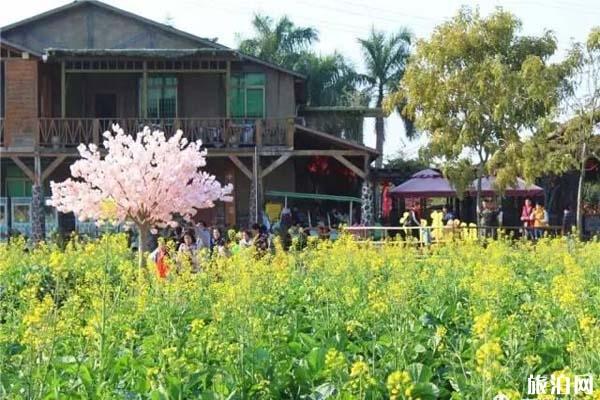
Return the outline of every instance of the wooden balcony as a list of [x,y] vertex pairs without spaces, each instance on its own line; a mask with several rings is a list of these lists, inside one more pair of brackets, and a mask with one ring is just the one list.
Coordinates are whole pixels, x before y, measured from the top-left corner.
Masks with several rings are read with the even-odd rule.
[[153,130],[163,130],[168,138],[181,128],[185,137],[192,141],[202,140],[203,146],[217,148],[230,148],[264,146],[293,148],[294,118],[259,119],[196,118],[155,119],[149,118],[112,118],[108,119],[88,118],[40,118],[35,121],[37,135],[35,144],[41,148],[47,148],[57,150],[76,148],[80,143],[94,143],[99,145],[103,142],[102,133],[112,129],[113,124],[119,124],[127,133],[134,134],[140,131],[146,126]]

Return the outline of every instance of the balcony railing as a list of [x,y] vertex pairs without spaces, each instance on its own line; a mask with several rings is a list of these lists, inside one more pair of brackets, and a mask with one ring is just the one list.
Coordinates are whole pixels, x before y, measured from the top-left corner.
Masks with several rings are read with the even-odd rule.
[[181,128],[185,137],[192,141],[201,140],[204,146],[217,148],[226,147],[277,146],[293,147],[294,117],[289,118],[261,119],[203,118],[186,118],[164,119],[142,118],[110,118],[106,119],[92,118],[38,118],[38,145],[42,147],[48,147],[60,149],[77,147],[81,143],[91,143],[100,144],[102,140],[102,133],[112,129],[113,124],[118,124],[126,133],[135,134],[147,126],[152,130],[162,130],[168,138]]

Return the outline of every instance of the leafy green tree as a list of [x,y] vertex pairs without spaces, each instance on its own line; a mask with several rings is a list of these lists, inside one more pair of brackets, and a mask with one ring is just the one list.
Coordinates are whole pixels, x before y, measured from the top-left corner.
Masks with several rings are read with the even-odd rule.
[[254,28],[255,34],[253,38],[244,39],[240,41],[239,46],[240,51],[253,56],[278,64],[291,69],[295,68],[297,63],[310,49],[311,45],[319,40],[318,31],[311,27],[298,27],[286,16],[283,17],[276,21],[272,18],[264,15],[256,14],[252,22]]
[[[366,74],[362,75],[363,80],[374,94],[376,108],[381,108],[386,95],[394,89],[403,75],[409,58],[412,37],[408,29],[402,29],[398,33],[387,35],[383,32],[377,31],[373,28],[368,38],[358,40],[361,47],[366,68]],[[384,116],[376,117],[375,127],[376,137],[376,149],[383,154],[383,147],[385,140]],[[401,114],[404,123],[407,136],[411,137],[415,131],[410,119]],[[382,164],[381,156],[376,163],[379,168]],[[401,108],[404,104],[398,103]]]
[[[477,180],[477,206],[481,199],[481,180],[484,175],[496,172],[489,169],[488,162],[492,157],[497,157],[496,167],[504,167],[500,160],[506,149],[521,145],[520,135],[526,130],[535,130],[538,119],[551,111],[559,101],[565,70],[563,64],[550,64],[549,59],[556,51],[556,40],[549,31],[540,37],[520,36],[521,22],[511,13],[498,9],[487,17],[482,17],[479,12],[463,7],[453,19],[438,26],[428,40],[420,40],[405,73],[398,92],[390,96],[387,107],[394,107],[406,100],[405,114],[416,119],[417,129],[427,133],[429,138],[428,153],[452,170],[451,176],[461,176],[460,168],[467,174],[475,169]],[[516,175],[500,183],[506,185],[514,182]]]
[[385,164],[385,168],[395,169],[397,174],[398,179],[403,181],[408,179],[415,173],[422,170],[430,167],[428,163],[420,158],[407,158],[405,154],[400,150],[394,157],[386,159]]
[[357,88],[361,80],[353,65],[340,54],[336,52],[330,55],[319,55],[313,52],[311,46],[319,40],[317,30],[309,27],[298,27],[287,17],[283,17],[276,21],[270,17],[262,15],[255,15],[252,23],[255,31],[254,37],[240,40],[239,47],[242,52],[283,66],[301,73],[307,76],[307,104],[314,106],[368,105],[369,97]]
[[[596,28],[591,31],[585,44],[577,43],[571,49],[565,63],[570,72],[567,80],[569,92],[560,108],[546,120],[537,134],[530,138],[520,150],[524,154],[519,156],[519,151],[515,150],[516,156],[510,153],[505,156],[513,159],[521,158],[520,168],[532,176],[551,173],[562,173],[574,170],[579,171],[576,212],[578,232],[583,233],[583,220],[582,203],[587,161],[591,158],[600,159],[600,28]],[[561,113],[570,117],[565,123],[556,122]]]

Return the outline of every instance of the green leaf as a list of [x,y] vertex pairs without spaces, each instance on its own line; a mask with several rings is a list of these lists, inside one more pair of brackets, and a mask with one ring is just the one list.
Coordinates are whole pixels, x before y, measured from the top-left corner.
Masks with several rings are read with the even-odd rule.
[[166,377],[168,398],[172,399],[176,399],[180,398],[181,390],[181,382],[177,377],[170,375]]
[[428,367],[424,367],[424,365],[420,363],[414,363],[409,365],[407,369],[411,376],[414,382],[428,382],[431,378],[432,374]]
[[421,344],[419,343],[415,345],[414,350],[417,354],[424,353],[428,350]]
[[326,352],[324,348],[313,348],[306,358],[308,363],[308,365],[313,372],[318,372],[322,370],[324,366],[324,360]]
[[427,382],[428,383],[417,383],[414,387],[411,394],[411,398],[419,398],[424,400],[428,400],[437,399],[439,395],[439,390],[437,386],[431,383]]
[[298,335],[300,340],[305,346],[306,347],[312,348],[317,346],[317,343],[315,339],[311,336],[305,333],[299,333]]
[[302,350],[302,344],[298,342],[289,342],[288,345],[288,347],[290,351],[293,355],[297,355],[301,354]]

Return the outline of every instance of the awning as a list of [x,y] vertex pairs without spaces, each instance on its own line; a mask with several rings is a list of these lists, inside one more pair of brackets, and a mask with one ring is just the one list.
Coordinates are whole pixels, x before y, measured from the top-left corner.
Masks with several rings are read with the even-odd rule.
[[451,183],[438,171],[433,169],[426,169],[413,174],[409,180],[395,187],[389,191],[390,195],[401,197],[420,197],[424,198],[441,197],[455,197],[457,194]]
[[[505,188],[503,195],[511,197],[533,197],[543,195],[544,192],[542,188],[534,184],[528,185],[522,178],[517,178],[516,185]],[[481,194],[484,196],[491,196],[495,195],[497,191],[494,187],[495,177],[491,176],[481,178],[482,190]],[[471,184],[468,190],[470,195],[476,195],[477,191],[477,178]]]
[[274,197],[285,197],[289,198],[315,200],[325,200],[345,202],[353,202],[362,203],[362,199],[360,198],[348,196],[329,195],[325,194],[301,193],[294,192],[274,191],[268,191],[264,194],[267,196]]

